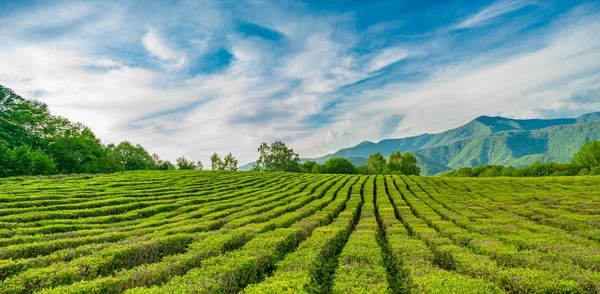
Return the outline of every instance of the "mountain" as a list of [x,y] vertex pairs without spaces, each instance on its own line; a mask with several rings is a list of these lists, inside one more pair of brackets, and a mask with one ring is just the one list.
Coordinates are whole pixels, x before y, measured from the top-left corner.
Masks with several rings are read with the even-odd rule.
[[424,134],[406,138],[382,140],[376,143],[368,141],[363,142],[353,147],[342,149],[332,154],[318,158],[312,159],[318,162],[323,162],[332,157],[359,158],[366,158],[369,154],[380,152],[386,157],[393,152],[399,150],[403,152],[409,151],[416,155],[423,174],[432,175],[454,168],[484,164],[498,164],[517,167],[528,165],[537,161],[546,162],[550,161],[563,162],[569,161],[574,153],[587,141],[600,139],[600,111],[583,115],[576,118],[548,119],[529,119],[525,120],[500,117],[481,116],[460,127],[436,134]]

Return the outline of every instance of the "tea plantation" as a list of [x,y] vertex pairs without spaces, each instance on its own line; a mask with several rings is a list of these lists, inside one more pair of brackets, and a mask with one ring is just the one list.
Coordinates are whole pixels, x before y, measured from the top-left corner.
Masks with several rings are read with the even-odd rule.
[[79,176],[59,178],[9,178],[0,180],[0,293],[489,293],[600,293],[600,177],[512,178],[466,178],[340,175],[276,173],[179,171],[146,171],[93,176]]

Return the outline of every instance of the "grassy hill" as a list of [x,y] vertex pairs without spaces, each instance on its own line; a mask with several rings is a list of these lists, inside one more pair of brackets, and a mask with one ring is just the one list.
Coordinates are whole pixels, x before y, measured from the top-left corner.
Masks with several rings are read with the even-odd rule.
[[307,293],[310,288],[326,293],[594,293],[599,281],[600,253],[597,217],[600,213],[599,201],[600,177],[496,178],[461,178],[280,173],[185,171],[138,171],[94,176],[30,177],[0,179],[1,222],[0,293]]

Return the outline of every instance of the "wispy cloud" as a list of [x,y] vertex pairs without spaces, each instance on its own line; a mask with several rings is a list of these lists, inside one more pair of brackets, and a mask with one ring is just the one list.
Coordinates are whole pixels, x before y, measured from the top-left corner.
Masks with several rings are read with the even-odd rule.
[[370,71],[375,71],[405,59],[411,56],[417,55],[417,53],[408,49],[404,47],[394,47],[390,48],[386,48],[379,53],[369,62],[368,69]]
[[143,36],[142,41],[145,48],[153,55],[159,58],[166,69],[173,70],[180,69],[185,63],[186,57],[181,53],[176,51],[168,46],[157,34],[155,30],[151,30]]
[[[52,112],[89,125],[105,143],[130,140],[171,160],[181,155],[206,161],[212,152],[233,152],[242,162],[254,160],[260,141],[283,139],[302,155],[321,154],[362,141],[444,130],[480,114],[503,114],[520,117],[548,115],[539,109],[566,109],[566,99],[574,94],[589,95],[585,90],[600,82],[600,45],[594,33],[600,30],[596,6],[577,7],[577,2],[532,16],[540,21],[533,32],[527,24],[482,27],[493,20],[532,3],[507,1],[493,3],[470,17],[442,19],[428,17],[430,6],[414,7],[405,14],[359,29],[360,24],[374,20],[353,8],[329,10],[312,3],[261,1],[244,2],[241,6],[221,5],[221,1],[179,2],[166,5],[160,2],[133,2],[120,3],[75,5],[68,2],[21,10],[0,17],[0,82],[27,97],[34,97],[48,103]],[[482,26],[481,30],[452,30],[457,26],[463,28]],[[321,145],[329,131],[337,136]],[[478,10],[469,1],[463,0],[469,11]],[[589,103],[571,106],[580,110],[591,107]],[[55,23],[46,12],[61,17]],[[560,18],[569,11],[574,11],[570,17]],[[441,15],[461,14],[451,10]],[[90,18],[89,11],[101,11]],[[419,12],[422,18],[411,21]]]
[[529,5],[532,5],[534,2],[530,0],[501,0],[483,9],[479,12],[467,18],[455,26],[455,29],[463,29],[475,27],[485,25],[489,21],[500,16],[520,9]]

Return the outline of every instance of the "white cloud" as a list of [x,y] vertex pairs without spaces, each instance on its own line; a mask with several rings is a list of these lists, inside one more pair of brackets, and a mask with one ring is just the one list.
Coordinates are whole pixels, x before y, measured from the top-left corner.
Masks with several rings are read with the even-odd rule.
[[499,16],[522,8],[529,5],[533,4],[533,1],[529,0],[501,0],[485,8],[476,14],[469,17],[455,26],[456,29],[463,29],[475,27],[483,25],[490,20]]
[[378,54],[369,62],[368,69],[370,71],[375,71],[383,68],[387,66],[405,59],[411,56],[415,56],[415,53],[408,49],[404,47],[400,46],[401,47],[397,47],[387,48],[383,50]]
[[[123,13],[110,24],[105,17],[80,25],[86,30],[67,34],[58,42],[19,39],[26,35],[29,25],[18,26],[19,15],[13,17],[18,33],[5,26],[0,31],[12,37],[0,40],[0,83],[27,97],[40,92],[36,98],[48,103],[52,112],[89,125],[105,143],[129,140],[171,160],[181,156],[207,161],[212,152],[233,152],[242,163],[256,159],[256,147],[263,141],[285,138],[288,144],[304,156],[327,153],[363,140],[378,140],[386,117],[401,112],[405,117],[392,136],[441,131],[480,114],[504,114],[516,116],[539,115],[530,111],[537,108],[550,108],[573,92],[599,82],[582,78],[600,68],[598,52],[599,41],[593,33],[600,30],[597,21],[574,25],[570,23],[560,26],[567,29],[548,39],[545,48],[489,63],[490,58],[474,58],[467,62],[427,63],[434,74],[423,81],[399,83],[391,81],[348,94],[334,107],[341,115],[315,129],[306,128],[300,123],[314,114],[328,115],[324,111],[336,90],[374,75],[379,70],[398,61],[433,50],[426,48],[421,52],[406,44],[367,54],[357,54],[352,49],[362,41],[351,26],[345,27],[348,16],[319,17],[296,11],[283,11],[270,3],[257,12],[265,26],[281,31],[285,40],[276,45],[230,33],[220,36],[213,32],[231,31],[230,25],[219,16],[224,12],[212,6],[208,9],[166,8],[152,18],[152,24],[128,21],[126,8],[115,9]],[[228,66],[215,73],[186,76],[183,68],[218,42],[236,57]],[[182,40],[158,32],[169,32],[170,18],[190,11],[204,11],[206,18],[177,17],[192,21],[183,26],[191,48],[181,45]],[[471,19],[469,26],[482,24],[516,6],[508,6],[503,9],[497,7]],[[167,71],[147,66],[138,60],[130,61],[127,57],[145,55],[145,48]],[[349,130],[317,147],[328,130]],[[109,35],[118,41],[118,46],[110,47],[102,36]],[[103,51],[106,47],[122,49],[118,54]]]
[[[339,111],[345,114],[332,126],[327,126],[353,130],[357,138],[376,141],[380,139],[376,131],[382,124],[382,117],[400,113],[406,115],[400,127],[391,137],[396,137],[419,134],[426,132],[440,132],[457,126],[480,115],[499,115],[524,118],[540,117],[540,113],[535,109],[554,109],[567,108],[579,113],[597,111],[597,104],[581,105],[566,105],[565,99],[583,89],[591,89],[600,82],[600,39],[595,37],[600,29],[600,20],[595,16],[559,23],[561,30],[548,34],[547,45],[538,50],[519,54],[499,60],[488,61],[482,64],[475,60],[467,61],[447,66],[438,66],[430,77],[420,82],[412,83],[391,83],[380,89],[368,90],[363,91],[358,98],[349,100],[349,104]],[[383,97],[374,102],[364,103],[376,97]]]
[[334,153],[340,149],[345,148],[356,145],[357,139],[353,135],[348,132],[344,130],[336,131],[332,130],[328,130],[327,134],[323,142],[316,145],[308,150],[303,150],[304,156],[314,158],[323,156]]
[[142,43],[148,52],[157,57],[162,61],[163,65],[166,69],[172,70],[176,70],[181,68],[185,63],[186,59],[184,54],[176,51],[168,46],[158,35],[155,30],[151,30],[146,33],[142,39]]

